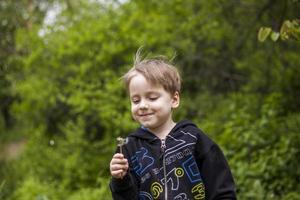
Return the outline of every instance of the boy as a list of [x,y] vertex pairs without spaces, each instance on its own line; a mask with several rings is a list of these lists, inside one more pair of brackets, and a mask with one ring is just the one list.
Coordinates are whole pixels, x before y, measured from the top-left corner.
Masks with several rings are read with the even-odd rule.
[[140,61],[138,54],[134,66],[124,76],[124,81],[130,97],[132,117],[142,126],[132,134],[128,136],[127,142],[122,148],[122,153],[116,153],[113,157],[110,163],[110,171],[112,178],[110,185],[112,193],[113,199],[118,200],[126,199],[131,200],[139,199],[150,200],[154,199],[173,200],[212,199],[236,199],[234,181],[228,165],[222,152],[219,147],[191,122],[187,120],[183,120],[175,123],[172,118],[173,110],[179,106],[180,100],[181,79],[176,68],[167,62],[161,59],[147,59]]

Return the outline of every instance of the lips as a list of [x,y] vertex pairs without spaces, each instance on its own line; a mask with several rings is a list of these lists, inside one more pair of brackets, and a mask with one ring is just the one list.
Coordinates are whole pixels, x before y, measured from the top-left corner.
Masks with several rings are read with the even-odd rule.
[[144,113],[142,114],[137,115],[140,117],[145,117],[152,116],[154,114],[152,113]]

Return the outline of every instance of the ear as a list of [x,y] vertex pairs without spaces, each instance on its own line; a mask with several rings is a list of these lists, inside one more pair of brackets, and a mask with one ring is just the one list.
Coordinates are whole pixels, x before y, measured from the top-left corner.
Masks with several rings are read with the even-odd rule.
[[180,96],[178,91],[176,91],[172,97],[172,107],[173,109],[178,107],[180,103]]

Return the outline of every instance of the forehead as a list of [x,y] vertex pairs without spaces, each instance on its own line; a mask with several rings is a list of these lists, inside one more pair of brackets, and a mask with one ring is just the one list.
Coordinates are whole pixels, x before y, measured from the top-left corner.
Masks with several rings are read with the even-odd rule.
[[129,83],[129,92],[130,96],[131,96],[137,93],[141,93],[152,92],[164,90],[162,86],[158,84],[155,84],[147,80],[143,75],[139,73],[135,73],[132,77]]

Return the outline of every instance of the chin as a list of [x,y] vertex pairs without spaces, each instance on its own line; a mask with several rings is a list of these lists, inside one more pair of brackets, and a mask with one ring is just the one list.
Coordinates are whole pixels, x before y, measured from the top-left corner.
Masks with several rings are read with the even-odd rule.
[[149,129],[153,128],[152,124],[145,122],[141,122],[140,124],[142,125],[148,129]]

